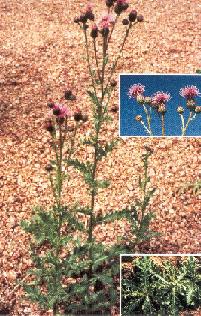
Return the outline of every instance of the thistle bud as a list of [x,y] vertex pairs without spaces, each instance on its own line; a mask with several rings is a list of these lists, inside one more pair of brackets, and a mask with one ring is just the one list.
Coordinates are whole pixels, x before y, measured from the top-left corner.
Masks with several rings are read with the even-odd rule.
[[89,20],[94,21],[95,17],[92,11],[87,11],[85,14],[86,18]]
[[135,115],[135,120],[139,122],[143,121],[142,120],[142,116],[141,115],[137,115],[136,117]]
[[80,18],[79,17],[75,17],[74,19],[74,23],[79,23],[80,22]]
[[137,94],[136,100],[138,103],[143,104],[144,104],[144,100],[145,100],[144,96],[139,94],[138,96]]
[[182,106],[178,106],[177,111],[179,114],[183,114],[184,112],[184,108]]
[[118,15],[120,15],[121,14],[123,10],[122,9],[120,5],[119,7],[118,3],[114,8],[114,12]]
[[128,3],[123,3],[122,5],[123,11],[126,11],[128,9],[129,5]]
[[83,118],[83,116],[80,110],[77,110],[74,114],[74,120],[77,122],[81,121]]
[[112,87],[118,86],[117,85],[117,81],[113,79],[110,81],[111,88]]
[[47,105],[51,110],[54,106],[54,102],[52,101],[48,101]]
[[46,122],[45,125],[45,129],[49,132],[51,133],[54,132],[55,128],[52,121],[50,120]]
[[145,97],[144,99],[144,103],[147,104],[151,104],[152,100],[152,98],[150,97]]
[[56,115],[56,116],[61,114],[61,112],[59,108],[54,108],[53,110],[53,114]]
[[76,96],[72,94],[70,95],[68,100],[73,101],[77,100],[76,99]]
[[187,103],[187,108],[191,109],[189,110],[195,109],[196,105],[195,106],[195,101],[192,99],[187,100],[187,101],[186,105]]
[[137,22],[143,22],[144,21],[144,17],[142,15],[138,15],[140,16],[137,16]]
[[45,169],[47,172],[51,172],[53,170],[53,166],[51,164],[47,164],[45,168]]
[[87,114],[83,114],[82,116],[82,120],[84,123],[88,121],[89,118]]
[[96,24],[94,25],[93,25],[90,36],[95,39],[97,36],[98,38],[98,28]]
[[109,8],[113,6],[114,2],[113,0],[106,0],[106,6]]
[[128,25],[129,24],[129,20],[127,19],[123,19],[122,22],[123,25]]
[[201,113],[201,106],[196,106],[195,109],[196,114],[197,113]]
[[86,14],[82,14],[81,16],[80,14],[79,21],[82,23],[86,23],[87,21],[87,19]]
[[130,22],[134,22],[136,20],[137,16],[137,11],[136,10],[132,10],[129,14],[129,20]]
[[166,113],[167,110],[166,109],[165,103],[164,105],[163,103],[159,105],[158,108],[158,112],[162,114]]
[[70,90],[66,90],[64,93],[64,97],[66,100],[70,100],[70,99],[72,95],[72,91]]
[[118,112],[118,106],[117,105],[113,105],[111,108],[111,112],[116,113]]

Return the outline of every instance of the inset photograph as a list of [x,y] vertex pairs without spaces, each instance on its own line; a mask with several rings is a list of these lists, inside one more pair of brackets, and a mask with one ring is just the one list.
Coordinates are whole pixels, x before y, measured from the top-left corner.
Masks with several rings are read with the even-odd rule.
[[121,316],[148,315],[172,315],[176,316],[181,315],[201,315],[201,257],[198,255],[173,255],[170,254],[166,255],[121,255]]
[[175,74],[120,74],[120,136],[158,136],[201,136],[201,77],[199,74],[195,75]]

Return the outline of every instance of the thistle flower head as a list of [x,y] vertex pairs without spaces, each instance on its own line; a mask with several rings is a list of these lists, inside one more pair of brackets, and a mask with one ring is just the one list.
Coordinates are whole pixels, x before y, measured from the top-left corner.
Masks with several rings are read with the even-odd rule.
[[92,11],[93,7],[94,6],[90,3],[88,3],[86,7],[85,12],[84,14],[87,19],[93,21],[94,21],[95,16],[94,15]]
[[164,104],[170,100],[171,98],[170,94],[169,93],[165,93],[161,91],[159,91],[155,93],[152,98],[152,104],[155,105]]
[[132,97],[135,98],[139,95],[142,95],[143,94],[145,90],[145,86],[139,83],[137,84],[133,84],[135,85],[130,86],[128,93],[129,97],[132,98]]
[[196,86],[192,85],[190,86],[189,85],[185,86],[186,87],[180,89],[180,92],[179,92],[181,96],[187,99],[191,99],[197,96],[200,96],[201,95],[198,88]]
[[99,21],[99,26],[101,29],[108,28],[115,23],[115,21],[114,17],[110,14],[104,14],[102,17],[100,23]]
[[68,108],[65,106],[61,104],[58,104],[58,103],[54,105],[53,110],[53,114],[57,116],[59,118],[64,118],[71,115],[71,114]]
[[93,4],[89,2],[86,7],[86,12],[92,12],[93,8]]

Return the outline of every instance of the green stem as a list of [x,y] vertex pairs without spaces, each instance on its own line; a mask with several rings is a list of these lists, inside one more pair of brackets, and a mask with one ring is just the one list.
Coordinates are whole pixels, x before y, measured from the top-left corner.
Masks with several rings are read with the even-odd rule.
[[94,52],[95,59],[97,70],[98,78],[101,83],[101,77],[99,68],[99,64],[97,54],[96,44],[96,40],[94,38],[93,42]]
[[119,15],[116,15],[116,17],[113,25],[108,39],[108,44],[110,42],[113,32],[115,28],[115,26],[117,22]]
[[187,129],[190,123],[194,118],[195,120],[196,114],[195,112],[194,116],[192,111],[191,110],[187,121],[186,126],[182,127],[182,136],[185,136],[186,134]]
[[151,136],[152,136],[151,132],[147,127],[143,121],[140,121],[140,122],[147,133]]
[[[150,134],[148,135],[153,136],[151,129],[151,113],[148,113],[148,111],[145,105],[143,103],[143,108],[146,115],[146,117],[148,128],[145,130]],[[148,131],[149,129],[149,133]]]
[[165,114],[163,113],[162,112],[161,117],[162,131],[162,136],[165,136],[165,120],[164,117],[165,119]]
[[106,86],[105,91],[107,91],[108,85],[111,80],[114,73],[116,69],[117,64],[120,58],[125,45],[127,39],[129,35],[129,33],[133,25],[137,23],[137,22],[133,23],[130,23],[127,29],[126,30],[126,31],[121,47],[118,55],[112,66],[110,74],[108,81],[108,84]]
[[85,41],[86,54],[87,58],[87,62],[89,74],[91,78],[92,84],[94,91],[94,92],[97,96],[96,89],[94,78],[93,72],[91,68],[90,60],[89,49],[89,45],[87,36],[87,32],[85,28],[83,28],[84,35]]

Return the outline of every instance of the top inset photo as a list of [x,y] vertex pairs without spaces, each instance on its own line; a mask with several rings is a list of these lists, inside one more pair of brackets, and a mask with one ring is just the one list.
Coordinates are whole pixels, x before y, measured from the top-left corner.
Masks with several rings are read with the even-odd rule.
[[130,136],[151,137],[182,137],[186,136],[193,137],[201,137],[201,75],[175,74],[120,74],[120,128],[119,132],[122,137]]

